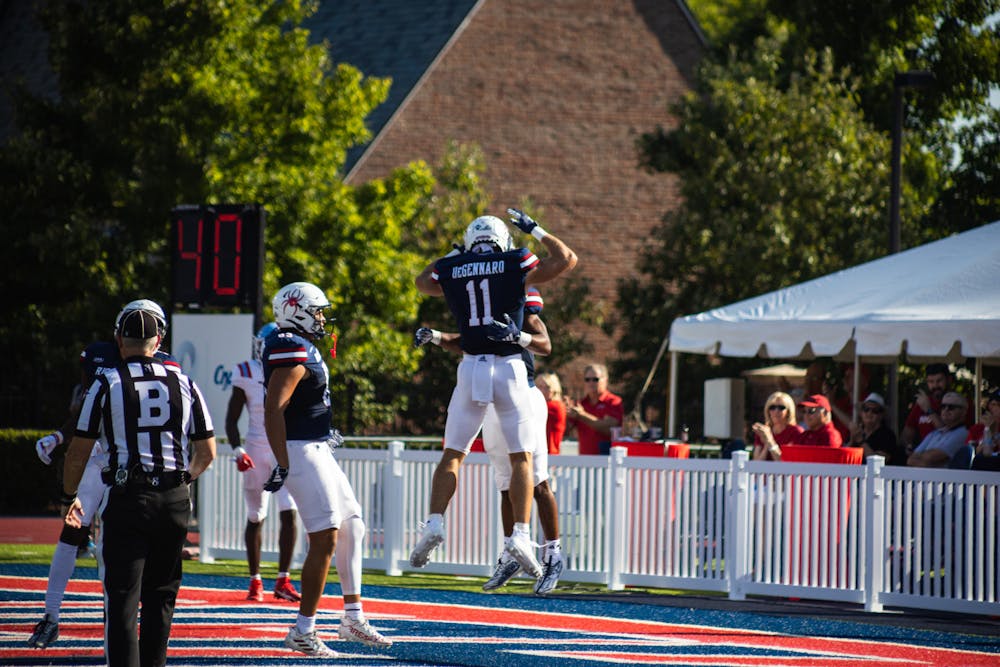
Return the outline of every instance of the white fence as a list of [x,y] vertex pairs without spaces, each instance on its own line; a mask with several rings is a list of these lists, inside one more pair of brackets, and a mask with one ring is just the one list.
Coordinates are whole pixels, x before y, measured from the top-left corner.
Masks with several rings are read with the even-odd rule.
[[[749,462],[745,452],[737,452],[731,460],[627,457],[624,449],[613,448],[611,456],[550,456],[551,484],[557,496],[566,581],[600,583],[615,591],[629,585],[726,592],[734,600],[753,594],[855,602],[877,612],[885,605],[1000,615],[1000,475],[966,471],[888,467],[877,457],[864,466],[817,463]],[[386,450],[339,448],[336,453],[366,513],[365,567],[396,575],[411,569],[407,556],[419,537],[418,523],[425,517],[432,475],[441,452],[407,450],[396,440]],[[462,465],[457,492],[446,516],[447,537],[424,571],[489,577],[502,543],[497,494],[486,454],[471,454]],[[245,514],[240,477],[227,452],[199,480],[198,508],[202,560],[243,559]],[[277,560],[277,521],[269,518],[264,524],[264,560]],[[305,547],[304,535],[294,562],[301,563]]]

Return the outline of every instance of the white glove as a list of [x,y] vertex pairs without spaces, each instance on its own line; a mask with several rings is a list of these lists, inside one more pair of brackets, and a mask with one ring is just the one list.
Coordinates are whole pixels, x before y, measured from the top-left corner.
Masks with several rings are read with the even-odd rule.
[[61,433],[57,431],[43,437],[36,442],[36,451],[39,458],[45,465],[50,465],[52,461],[51,456],[52,451],[59,445],[63,443],[63,437]]

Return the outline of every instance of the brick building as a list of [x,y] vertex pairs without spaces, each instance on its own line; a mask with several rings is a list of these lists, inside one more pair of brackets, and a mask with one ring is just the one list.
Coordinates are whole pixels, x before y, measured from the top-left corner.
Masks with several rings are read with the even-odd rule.
[[[363,27],[381,42],[441,44],[415,80],[412,59],[397,72],[392,62],[376,61],[386,53],[347,33],[346,9],[327,2],[312,22],[313,30],[330,38],[335,57],[354,63],[367,75],[394,76],[394,92],[371,120],[376,139],[351,156],[346,181],[357,184],[386,175],[394,168],[419,158],[435,163],[450,139],[482,146],[487,162],[486,180],[495,215],[528,198],[540,213],[540,221],[577,251],[580,259],[576,272],[588,281],[592,297],[603,302],[613,318],[617,279],[633,274],[636,260],[653,226],[678,202],[678,184],[672,175],[647,173],[637,168],[636,139],[644,132],[673,123],[667,108],[690,89],[693,71],[704,50],[704,38],[682,0],[489,0],[433,3],[435,10],[403,8],[408,3],[378,1],[377,22]],[[613,342],[596,329],[587,331],[598,361],[611,361],[615,354]],[[573,368],[561,369],[571,393],[579,393],[582,360]],[[351,53],[343,53],[349,38],[359,45]],[[423,42],[412,38],[422,30],[428,37]]]

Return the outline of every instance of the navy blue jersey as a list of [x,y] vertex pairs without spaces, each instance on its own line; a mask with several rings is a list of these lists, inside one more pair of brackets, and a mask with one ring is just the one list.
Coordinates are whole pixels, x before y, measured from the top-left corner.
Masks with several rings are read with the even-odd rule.
[[538,258],[525,247],[508,252],[483,254],[465,253],[440,259],[436,262],[431,278],[439,283],[461,334],[461,347],[468,354],[520,355],[522,348],[516,343],[493,342],[487,338],[488,324],[495,320],[502,320],[505,313],[521,328],[523,321],[526,274],[539,263]]
[[[99,341],[90,344],[80,354],[81,369],[84,377],[84,388],[89,387],[93,382],[96,375],[100,369],[116,368],[121,360],[117,344],[106,341]],[[153,356],[168,368],[176,372],[180,372],[180,365],[172,356],[165,352],[157,351]]]
[[278,329],[265,338],[262,354],[265,392],[274,369],[305,365],[307,373],[295,387],[284,413],[287,440],[322,440],[330,437],[332,416],[329,388],[329,373],[319,351],[312,342],[289,329]]

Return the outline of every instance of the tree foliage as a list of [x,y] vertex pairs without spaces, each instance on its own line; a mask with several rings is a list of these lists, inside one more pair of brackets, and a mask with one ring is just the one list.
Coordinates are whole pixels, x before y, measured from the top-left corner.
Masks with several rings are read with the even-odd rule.
[[[672,110],[671,131],[656,130],[639,141],[644,166],[681,175],[685,204],[667,216],[642,264],[640,277],[622,283],[619,296],[627,331],[619,343],[624,358],[618,371],[638,386],[673,318],[745,298],[878,257],[887,246],[888,152],[894,75],[900,70],[927,69],[936,79],[930,89],[903,89],[904,125],[902,197],[902,247],[911,247],[1000,218],[997,112],[989,108],[986,95],[1000,83],[1000,33],[998,0],[959,2],[938,0],[831,3],[781,0],[690,2],[709,35],[713,50],[699,74],[696,92]],[[738,371],[740,361],[683,360],[681,397],[700,396],[703,377]],[[700,420],[699,406],[680,406],[688,420]],[[651,393],[658,395],[666,381],[661,373]]]
[[[419,242],[436,236],[431,222],[476,205],[475,180],[445,208],[441,187],[429,165],[417,162],[358,188],[345,185],[340,175],[347,149],[369,139],[364,117],[387,96],[389,80],[367,77],[350,65],[332,63],[324,46],[312,44],[301,23],[315,8],[315,2],[257,3],[245,0],[223,3],[52,0],[39,15],[50,36],[50,61],[59,82],[58,98],[49,99],[18,92],[17,120],[20,131],[0,152],[0,195],[9,207],[3,224],[9,241],[0,252],[9,277],[0,325],[5,368],[1,394],[49,398],[48,408],[30,413],[55,424],[62,418],[68,387],[73,383],[76,352],[92,339],[109,337],[114,314],[124,302],[143,295],[165,303],[168,295],[167,229],[169,209],[181,203],[257,201],[267,208],[265,295],[292,280],[312,281],[329,293],[340,341],[338,358],[331,368],[338,420],[349,414],[357,427],[386,421],[406,403],[406,394],[381,391],[412,376],[421,356],[408,346],[420,302],[412,278],[424,265]],[[475,169],[456,155],[448,169],[469,174]]]

